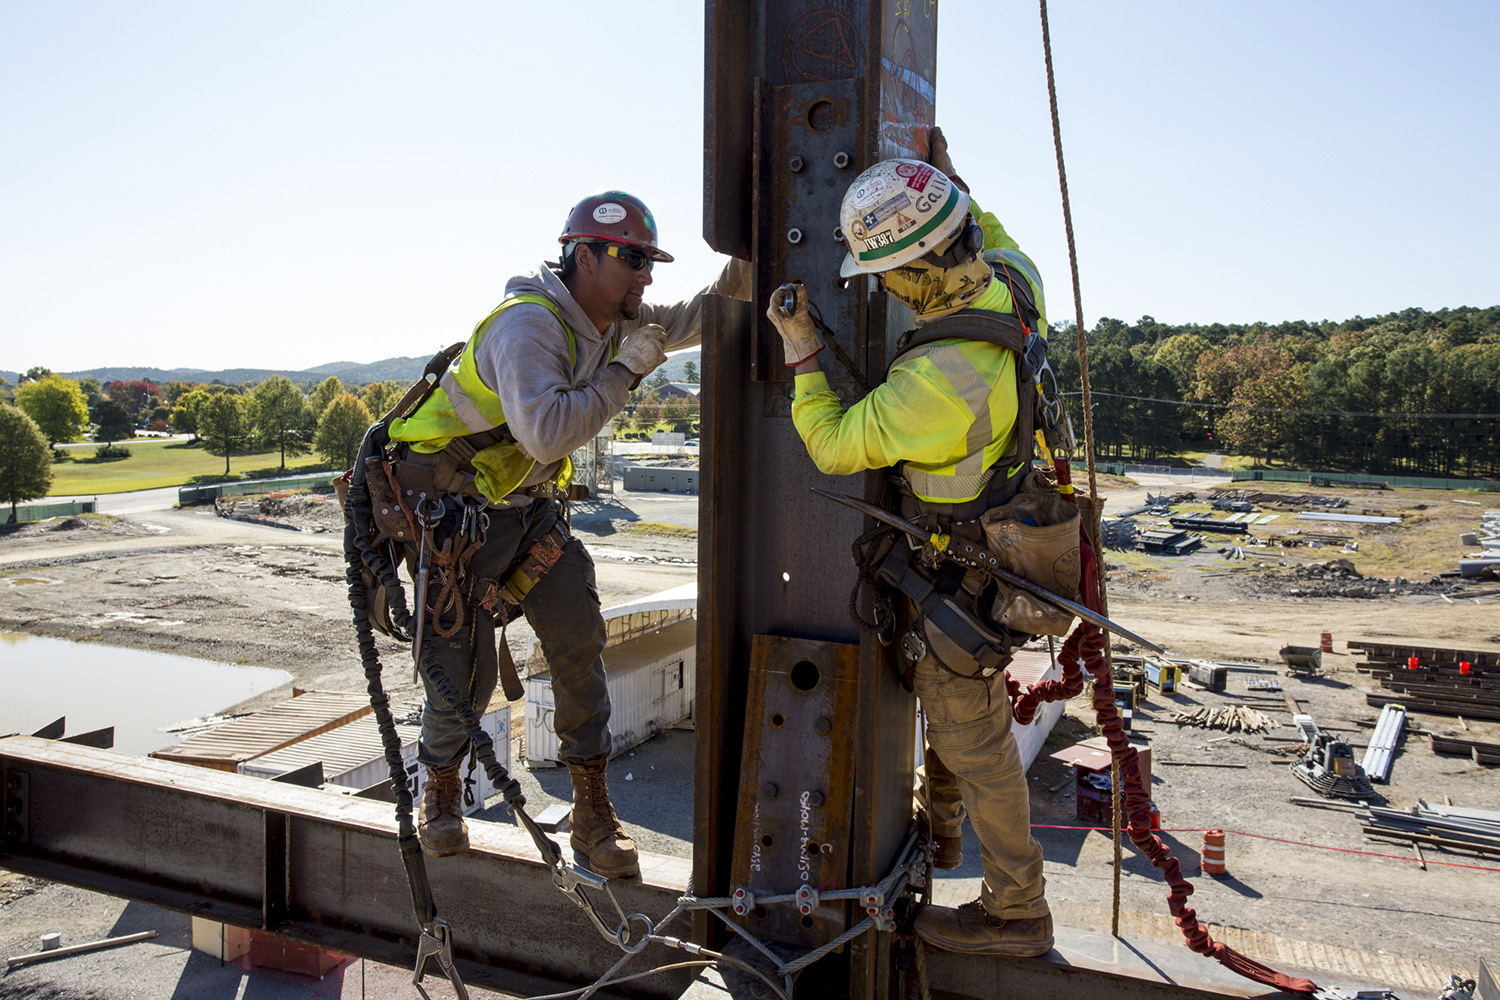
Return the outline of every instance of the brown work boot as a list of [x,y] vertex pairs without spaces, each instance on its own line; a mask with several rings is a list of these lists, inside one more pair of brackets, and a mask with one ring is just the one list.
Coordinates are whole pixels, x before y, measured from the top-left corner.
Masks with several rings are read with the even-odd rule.
[[1002,955],[1017,957],[1035,957],[1045,954],[1053,945],[1053,928],[1050,914],[1035,918],[1008,920],[995,917],[986,912],[979,899],[963,904],[956,909],[928,905],[923,908],[915,920],[915,932],[927,943],[950,952]]
[[427,780],[418,814],[417,834],[421,847],[427,855],[437,857],[454,855],[467,849],[469,845],[468,831],[462,814],[463,782],[459,772],[461,762],[455,762],[445,767],[427,767]]
[[567,764],[573,787],[573,802],[570,818],[572,848],[587,857],[589,868],[597,874],[611,878],[629,877],[640,874],[637,846],[625,833],[616,815],[609,796],[606,780],[607,760],[601,759],[580,764]]
[[933,864],[934,868],[942,870],[952,870],[961,867],[963,860],[963,838],[961,833],[955,836],[933,835],[934,847],[934,855]]

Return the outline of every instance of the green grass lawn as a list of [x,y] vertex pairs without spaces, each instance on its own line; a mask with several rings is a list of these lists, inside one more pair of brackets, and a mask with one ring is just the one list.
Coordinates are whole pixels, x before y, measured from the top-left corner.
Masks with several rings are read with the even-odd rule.
[[327,470],[326,461],[317,457],[289,458],[285,472],[281,471],[279,451],[230,456],[230,476],[224,476],[224,457],[209,454],[200,446],[179,442],[152,442],[130,441],[122,443],[132,451],[129,458],[100,461],[87,449],[68,449],[65,460],[53,463],[54,478],[50,495],[99,495],[139,490],[285,475],[311,474]]

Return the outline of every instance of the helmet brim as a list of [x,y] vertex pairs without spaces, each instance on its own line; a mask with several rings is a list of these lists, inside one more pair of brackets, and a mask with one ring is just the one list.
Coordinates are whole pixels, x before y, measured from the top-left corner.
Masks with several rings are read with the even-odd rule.
[[888,266],[877,267],[863,264],[857,260],[852,252],[847,252],[840,268],[840,277],[849,278],[861,274],[873,274],[888,269]]
[[564,244],[572,242],[601,242],[633,247],[645,254],[654,262],[670,263],[676,259],[670,254],[656,246],[629,239],[623,239],[616,235],[600,233],[569,233],[559,237],[559,243]]

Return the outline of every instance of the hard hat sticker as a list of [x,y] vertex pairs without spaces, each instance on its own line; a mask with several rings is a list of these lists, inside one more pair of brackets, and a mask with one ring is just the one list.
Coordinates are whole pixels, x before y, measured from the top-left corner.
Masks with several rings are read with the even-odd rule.
[[857,209],[864,208],[875,203],[885,193],[887,186],[885,179],[878,176],[873,176],[868,178],[854,190],[851,201],[852,206]]
[[866,227],[873,228],[912,203],[905,191],[899,191],[896,196],[879,205],[862,217],[862,221]]
[[924,190],[929,180],[935,172],[933,168],[927,166],[917,167],[904,164],[898,167],[897,173],[906,178],[906,183],[908,187],[920,192]]
[[595,221],[604,224],[614,224],[626,219],[627,210],[621,205],[613,202],[607,202],[601,204],[594,209],[592,214]]

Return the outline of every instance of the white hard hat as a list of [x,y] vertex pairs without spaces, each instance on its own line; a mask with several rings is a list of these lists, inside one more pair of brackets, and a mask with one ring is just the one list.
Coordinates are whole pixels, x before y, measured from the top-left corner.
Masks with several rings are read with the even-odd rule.
[[842,277],[885,271],[908,263],[936,249],[963,223],[968,213],[971,197],[947,176],[922,160],[896,158],[882,161],[861,173],[846,192],[840,208],[840,226],[849,251],[840,270]]

